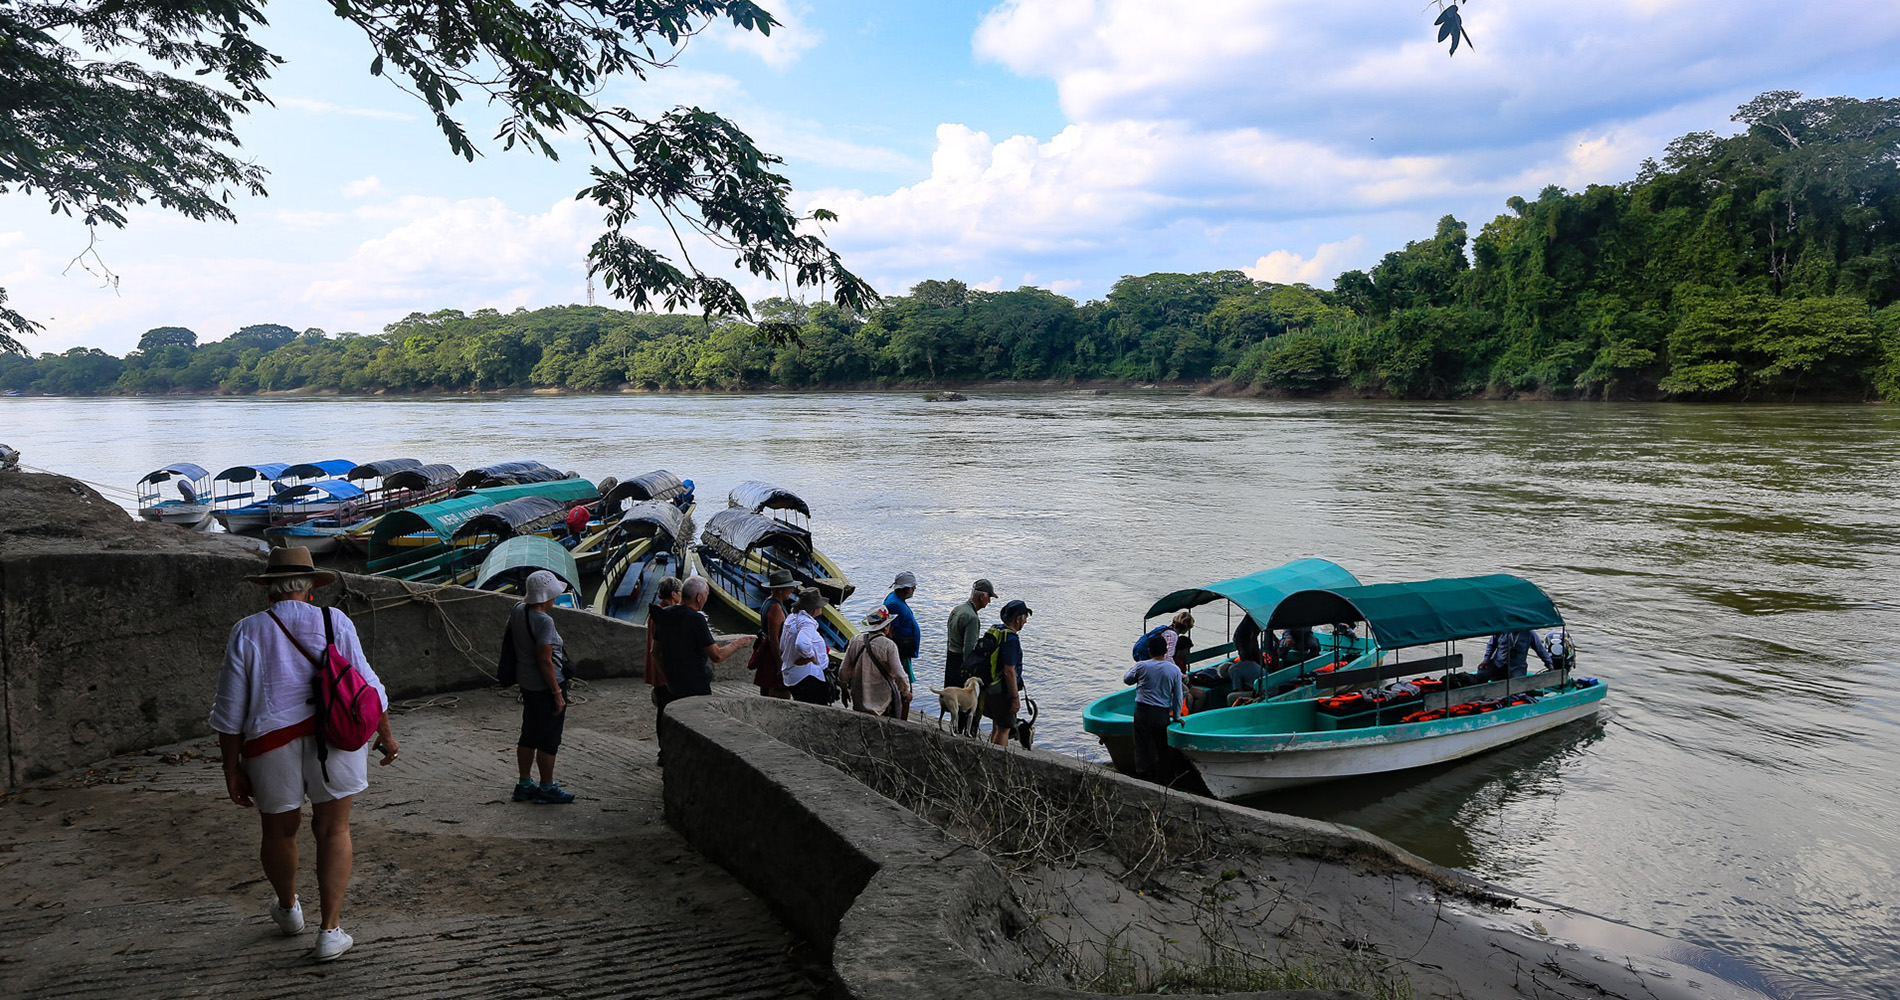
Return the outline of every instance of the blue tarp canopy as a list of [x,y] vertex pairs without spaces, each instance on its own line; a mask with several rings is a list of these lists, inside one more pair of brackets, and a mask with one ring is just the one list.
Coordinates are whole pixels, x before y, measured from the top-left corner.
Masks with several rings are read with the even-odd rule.
[[340,501],[347,501],[364,495],[365,491],[353,483],[342,480],[324,480],[290,487],[279,492],[270,501],[275,505],[321,502],[326,499]]
[[174,477],[179,477],[194,481],[205,478],[208,474],[206,470],[196,464],[180,462],[169,465],[149,473],[140,480],[140,484],[155,484],[164,482]]
[[333,459],[293,465],[284,470],[284,477],[306,479],[319,478],[332,478],[344,476],[355,467],[355,462],[343,459]]
[[216,474],[214,480],[241,483],[256,480],[275,480],[281,478],[289,467],[287,463],[262,463],[228,468]]
[[1546,593],[1525,579],[1505,574],[1476,577],[1306,590],[1288,596],[1273,612],[1265,627],[1272,629],[1365,621],[1381,647],[1388,650],[1559,625],[1563,620]]
[[1320,590],[1360,586],[1354,574],[1327,560],[1312,557],[1289,562],[1275,568],[1194,588],[1176,591],[1161,598],[1150,607],[1145,617],[1167,614],[1224,599],[1232,601],[1264,627],[1277,606],[1291,594],[1307,590]]

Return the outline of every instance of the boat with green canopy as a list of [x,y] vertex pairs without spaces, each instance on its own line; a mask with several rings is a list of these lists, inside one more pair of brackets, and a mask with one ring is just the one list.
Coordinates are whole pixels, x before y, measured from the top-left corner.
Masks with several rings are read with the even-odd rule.
[[556,606],[576,608],[581,590],[581,576],[575,559],[570,551],[555,540],[540,535],[517,535],[503,540],[487,553],[471,581],[474,589],[510,593],[525,593],[525,579],[535,571],[546,570],[554,573],[567,583],[569,589],[556,599]]
[[[594,502],[598,494],[594,482],[580,478],[565,479],[467,490],[443,500],[391,512],[378,519],[367,546],[368,568],[374,574],[413,580],[433,579],[451,568],[457,562],[455,534],[470,519],[501,504],[526,497],[543,497],[566,504]],[[488,546],[493,539],[485,535],[463,539],[466,545]]]
[[[1320,588],[1357,586],[1359,582],[1353,574],[1329,560],[1306,557],[1260,572],[1172,592],[1155,601],[1144,615],[1143,630],[1148,619],[1225,601],[1227,642],[1194,649],[1189,655],[1190,669],[1199,663],[1217,672],[1235,662],[1236,613],[1264,624],[1281,601],[1299,591]],[[1315,634],[1316,645],[1308,649],[1281,653],[1261,680],[1251,685],[1255,697],[1270,699],[1289,687],[1300,688],[1307,676],[1322,668],[1338,669],[1376,661],[1377,650],[1369,640],[1356,636]],[[1083,711],[1083,729],[1099,738],[1118,769],[1132,773],[1134,688],[1126,687],[1092,701]]]
[[[1323,623],[1364,623],[1379,648],[1394,651],[1391,659],[1315,676],[1312,688],[1295,696],[1190,716],[1168,730],[1168,742],[1192,763],[1210,792],[1224,800],[1310,784],[1440,764],[1494,749],[1596,714],[1609,687],[1597,678],[1573,676],[1576,650],[1552,601],[1539,587],[1517,576],[1503,575],[1300,590],[1279,601],[1267,616],[1267,629],[1308,627]],[[1554,628],[1547,641],[1551,668],[1539,673],[1488,680],[1463,673],[1458,641],[1526,632]]]

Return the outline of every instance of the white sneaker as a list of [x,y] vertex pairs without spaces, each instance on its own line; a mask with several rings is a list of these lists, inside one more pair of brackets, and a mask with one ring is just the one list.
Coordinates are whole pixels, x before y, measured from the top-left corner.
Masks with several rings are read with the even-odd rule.
[[336,959],[350,949],[353,944],[353,938],[339,927],[319,930],[312,954],[313,959],[318,962],[326,962]]
[[300,903],[300,897],[293,896],[293,902],[289,908],[280,907],[275,898],[271,898],[269,910],[270,916],[285,936],[291,936],[300,932],[304,927],[304,920]]

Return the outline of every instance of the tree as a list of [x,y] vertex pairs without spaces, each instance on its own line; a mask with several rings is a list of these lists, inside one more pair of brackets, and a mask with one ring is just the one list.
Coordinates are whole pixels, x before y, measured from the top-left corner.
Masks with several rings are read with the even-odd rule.
[[242,328],[228,336],[224,342],[236,348],[253,347],[268,351],[296,339],[299,334],[293,328],[279,324],[253,324]]
[[[801,217],[788,206],[789,181],[774,169],[780,163],[724,117],[696,107],[679,107],[650,117],[595,101],[616,77],[640,80],[670,64],[691,36],[718,22],[767,35],[777,22],[752,0],[545,0],[531,5],[482,0],[330,0],[334,14],[363,31],[373,55],[368,67],[426,103],[452,152],[471,160],[481,151],[454,114],[465,99],[482,97],[505,113],[494,141],[558,160],[551,135],[583,137],[597,160],[578,196],[601,206],[607,227],[588,252],[588,267],[613,293],[637,306],[749,316],[749,307],[733,282],[702,270],[688,247],[690,233],[754,276],[817,288],[843,307],[861,311],[878,298],[808,227],[836,218],[821,208]],[[264,0],[23,0],[0,7],[0,79],[7,80],[0,121],[0,195],[16,190],[45,196],[54,211],[79,217],[88,228],[126,225],[128,208],[154,202],[196,220],[236,221],[230,203],[238,193],[264,195],[265,168],[238,158],[234,117],[269,99],[263,89],[279,59],[249,36],[264,20]],[[674,234],[678,260],[635,241],[629,231],[648,212]],[[17,338],[38,325],[7,307],[0,288],[0,350],[21,351]],[[766,324],[768,334],[789,335],[779,324]]]
[[196,333],[187,328],[174,326],[168,326],[150,329],[141,337],[137,349],[143,352],[150,352],[166,347],[174,347],[195,348],[197,343]]

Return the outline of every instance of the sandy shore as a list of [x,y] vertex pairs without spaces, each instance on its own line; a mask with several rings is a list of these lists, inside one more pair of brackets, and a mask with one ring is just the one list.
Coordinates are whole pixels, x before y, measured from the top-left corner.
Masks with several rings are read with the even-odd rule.
[[[398,766],[372,769],[372,785],[355,806],[356,867],[342,924],[357,938],[352,953],[323,966],[306,958],[314,931],[286,940],[265,916],[270,891],[256,863],[256,819],[226,799],[214,741],[199,740],[126,755],[18,792],[0,804],[0,971],[7,995],[68,998],[355,996],[424,998],[548,996],[777,997],[815,995],[825,973],[760,902],[663,824],[649,689],[636,680],[587,684],[568,724],[558,777],[581,797],[571,807],[536,806],[511,802],[517,702],[483,689],[400,706],[394,721],[404,749]],[[314,917],[313,847],[306,827],[299,889]]]

